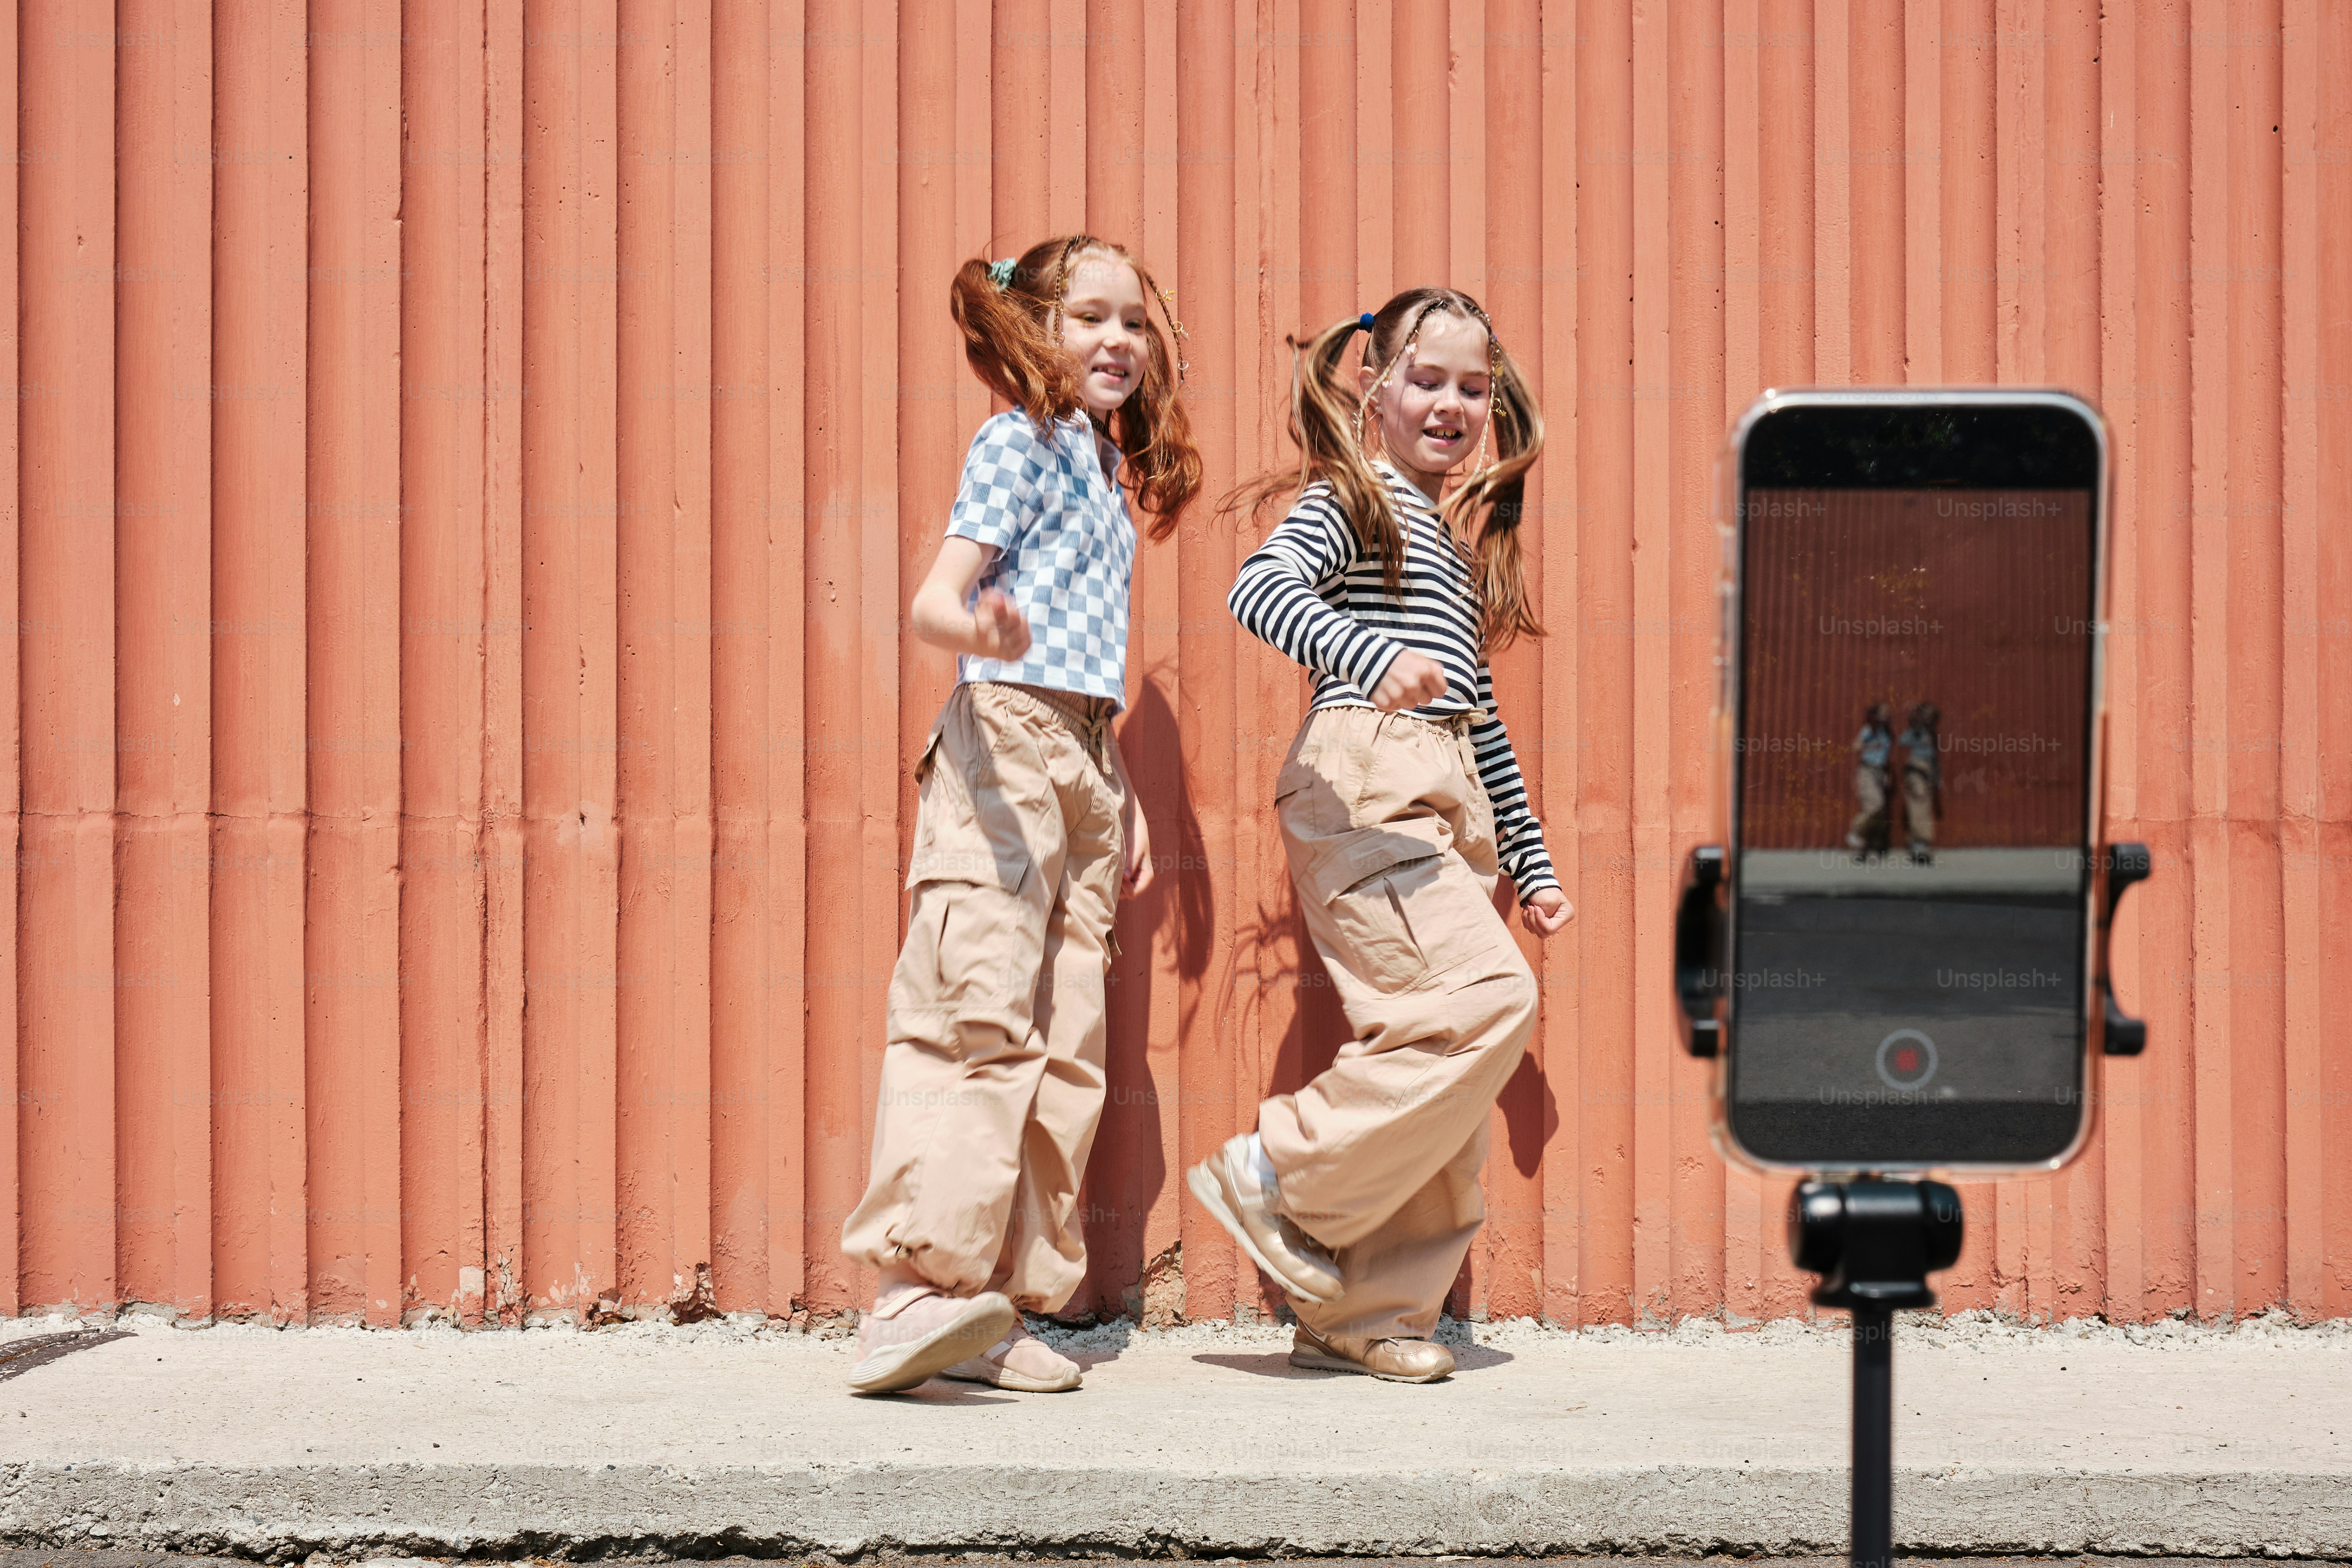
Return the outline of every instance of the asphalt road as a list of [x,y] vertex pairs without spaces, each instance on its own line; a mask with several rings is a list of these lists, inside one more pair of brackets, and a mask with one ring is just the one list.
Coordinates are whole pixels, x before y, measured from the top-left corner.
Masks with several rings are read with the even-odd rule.
[[[1433,1563],[1471,1562],[1504,1568],[1516,1564],[1571,1564],[1578,1568],[1844,1568],[1844,1557],[1739,1558],[1517,1557],[1470,1558],[1441,1554],[1435,1557],[1284,1558],[1286,1568],[1427,1568]],[[1095,1563],[1108,1568],[1134,1563],[1132,1558],[1014,1558],[971,1552],[936,1555],[877,1552],[856,1557],[679,1559],[654,1557],[625,1560],[649,1565],[692,1562],[696,1568],[763,1568],[779,1562],[816,1563],[859,1563],[880,1568],[984,1568],[1050,1561],[1077,1568]],[[229,1568],[248,1560],[91,1549],[0,1551],[0,1568]],[[2246,1568],[2246,1559],[2087,1556],[1905,1558],[1923,1568]],[[466,1560],[397,1558],[334,1559],[335,1568],[355,1563],[405,1568]],[[1233,1565],[1254,1560],[1231,1557],[1192,1560],[1202,1563]],[[2336,1560],[2303,1559],[2313,1568],[2336,1568]],[[538,1558],[520,1561],[536,1568],[562,1560]],[[329,1568],[330,1559],[315,1555],[307,1568]],[[502,1560],[482,1559],[483,1568]]]

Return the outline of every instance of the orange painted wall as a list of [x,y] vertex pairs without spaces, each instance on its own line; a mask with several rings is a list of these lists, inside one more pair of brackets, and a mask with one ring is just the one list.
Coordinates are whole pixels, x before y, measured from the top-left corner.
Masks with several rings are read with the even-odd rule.
[[[705,1263],[728,1309],[835,1311],[861,1299],[835,1240],[861,1184],[918,749],[951,668],[898,631],[986,400],[963,368],[942,307],[951,266],[1079,226],[1133,243],[1179,290],[1213,485],[1285,458],[1286,334],[1440,279],[1482,296],[1539,384],[1550,430],[1531,530],[1548,641],[1511,650],[1497,673],[1580,922],[1545,951],[1540,1037],[1496,1114],[1489,1221],[1457,1306],[1572,1323],[1802,1312],[1770,1184],[1727,1173],[1707,1150],[1702,1073],[1676,1053],[1664,968],[1676,865],[1706,825],[1710,466],[1727,420],[1768,384],[1997,381],[2079,387],[2114,419],[2119,477],[2111,800],[2118,835],[2149,841],[2158,874],[2123,919],[2117,972],[2156,1044],[2109,1072],[2101,1139],[2062,1177],[1969,1187],[1970,1241],[1946,1302],[2035,1315],[2352,1311],[2352,1058],[2323,1030],[2325,984],[2352,971],[2352,12],[2315,0],[25,0],[0,21],[10,157],[0,161],[0,377],[15,402],[0,447],[0,570],[16,606],[0,684],[16,747],[0,1063],[1,1310],[142,1300],[222,1314],[386,1323],[427,1308],[474,1320],[669,1297]],[[1188,1315],[1265,1310],[1265,1292],[1175,1175],[1332,1051],[1334,1007],[1300,949],[1266,797],[1305,696],[1300,674],[1232,628],[1222,598],[1247,541],[1201,514],[1139,565],[1127,744],[1167,869],[1120,926],[1110,1097],[1087,1198],[1101,1304],[1181,1272]]]

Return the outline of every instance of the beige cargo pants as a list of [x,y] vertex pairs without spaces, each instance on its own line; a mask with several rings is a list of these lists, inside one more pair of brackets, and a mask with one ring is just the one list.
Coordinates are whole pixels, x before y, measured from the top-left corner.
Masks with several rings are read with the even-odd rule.
[[1936,783],[1932,775],[1924,769],[1906,767],[1903,774],[1902,785],[1907,841],[1915,848],[1932,849],[1936,837],[1935,797]]
[[1354,1033],[1330,1068],[1296,1093],[1265,1100],[1260,1110],[1260,1140],[1278,1176],[1284,1209],[1312,1237],[1335,1251],[1344,1289],[1334,1303],[1292,1302],[1300,1319],[1318,1333],[1427,1337],[1485,1214],[1479,1184],[1492,1104],[1519,1061],[1537,1014],[1536,979],[1491,900],[1498,872],[1491,806],[1477,777],[1465,721],[1448,725],[1361,706],[1311,712],[1276,782],[1278,820],[1303,914]]
[[1122,866],[1122,785],[1109,761],[1108,701],[1008,683],[960,683],[941,712],[919,767],[919,807],[908,884],[913,894],[908,930],[891,982],[868,1189],[843,1227],[845,1255],[873,1267],[903,1262],[950,1295],[997,1289],[1028,1310],[1057,1310],[1083,1279],[1087,1257],[1076,1202],[1105,1094],[1106,974]]
[[1849,837],[1860,837],[1870,850],[1885,851],[1890,838],[1890,781],[1886,768],[1857,763],[1855,776],[1854,792],[1858,809],[1850,821]]

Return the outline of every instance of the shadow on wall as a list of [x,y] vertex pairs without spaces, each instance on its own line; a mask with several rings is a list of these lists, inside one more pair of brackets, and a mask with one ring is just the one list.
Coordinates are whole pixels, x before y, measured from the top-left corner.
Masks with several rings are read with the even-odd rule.
[[[1207,966],[1214,924],[1214,904],[1208,877],[1160,875],[1141,896],[1121,902],[1115,931],[1122,950],[1111,963],[1106,1068],[1106,1102],[1094,1149],[1117,1156],[1090,1158],[1079,1199],[1086,1224],[1089,1274],[1066,1310],[1128,1314],[1140,1320],[1171,1308],[1181,1314],[1181,1257],[1172,1246],[1160,1257],[1147,1257],[1146,1225],[1152,1203],[1167,1185],[1162,1102],[1175,1102],[1175,1087],[1156,1081],[1149,1054],[1155,1005],[1154,952],[1165,931],[1174,936],[1179,974],[1196,979]],[[1149,809],[1155,857],[1179,856],[1176,865],[1202,864],[1202,835],[1182,767],[1177,719],[1160,684],[1147,676],[1118,730],[1137,792]]]

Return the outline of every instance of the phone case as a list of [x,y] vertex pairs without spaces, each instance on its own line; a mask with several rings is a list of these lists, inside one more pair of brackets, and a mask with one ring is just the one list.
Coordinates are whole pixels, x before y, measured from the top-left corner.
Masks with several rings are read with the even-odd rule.
[[[1989,1176],[2028,1174],[2061,1169],[2080,1154],[2095,1125],[2105,1041],[2109,852],[2105,813],[2105,645],[2110,611],[2109,546],[2113,500],[2111,449],[2104,417],[2088,399],[2056,388],[1767,389],[1732,426],[1717,464],[1713,520],[1718,541],[1717,698],[1710,726],[1717,763],[1713,785],[1715,843],[1724,847],[1722,898],[1726,910],[1718,961],[1723,974],[1738,974],[1738,905],[1740,834],[1738,802],[1741,574],[1740,479],[1747,438],[1761,417],[1779,410],[1802,406],[1921,407],[1962,404],[2060,407],[2083,418],[2095,436],[2098,458],[2094,500],[2092,579],[2095,622],[2091,633],[2085,842],[2093,853],[2084,958],[2082,1111],[2071,1142],[2053,1158],[2026,1163],[1880,1162],[1872,1171]],[[1731,986],[1726,984],[1716,1002],[1716,1041],[1711,1068],[1710,1132],[1717,1152],[1726,1161],[1753,1171],[1780,1174],[1847,1174],[1853,1167],[1809,1164],[1759,1156],[1738,1142],[1731,1123],[1728,1088],[1738,1042]]]

